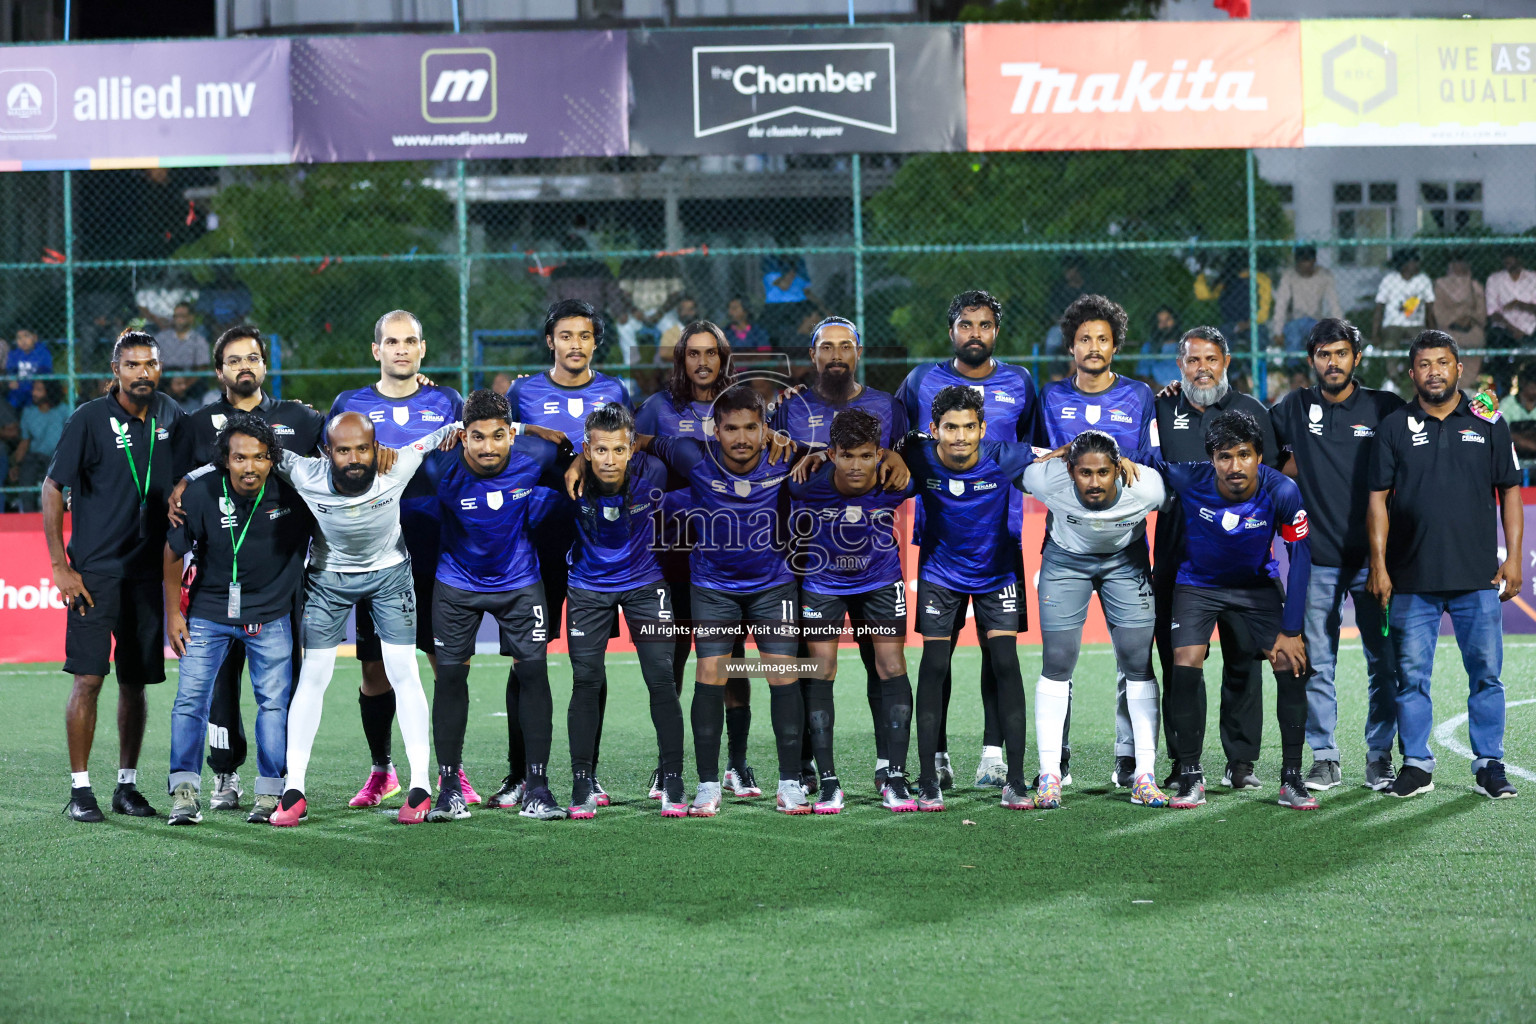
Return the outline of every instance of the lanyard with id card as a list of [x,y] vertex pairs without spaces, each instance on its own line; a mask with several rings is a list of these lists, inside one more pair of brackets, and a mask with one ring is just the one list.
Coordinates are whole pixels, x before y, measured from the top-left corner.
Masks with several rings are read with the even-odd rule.
[[129,444],[128,431],[128,424],[124,424],[121,436],[123,443],[121,448],[127,460],[134,483],[135,492],[139,499],[137,522],[138,539],[143,540],[148,537],[148,506],[147,502],[151,479],[154,449],[157,432],[157,420],[150,416],[148,423],[149,455],[143,480],[141,485],[137,470]]
[[228,588],[226,618],[239,619],[241,612],[241,587],[238,581],[238,554],[252,521],[256,518],[264,494],[265,482],[256,496],[251,513],[236,540],[234,528],[235,514],[233,502],[229,500],[228,479],[226,475],[220,480],[225,500],[229,502],[230,511],[228,525],[233,552],[231,574],[231,581]]

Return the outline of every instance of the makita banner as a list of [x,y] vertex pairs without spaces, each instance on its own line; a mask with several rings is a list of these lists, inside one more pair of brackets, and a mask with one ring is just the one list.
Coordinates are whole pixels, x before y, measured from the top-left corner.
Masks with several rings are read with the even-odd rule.
[[633,93],[629,127],[632,154],[641,155],[827,152],[831,153],[952,151],[965,149],[964,70],[959,29],[945,25],[860,29],[806,29],[719,31],[635,31],[630,34],[629,64]]
[[970,25],[966,27],[966,88],[968,143],[973,151],[1289,147],[1302,145],[1301,63],[1298,22],[1219,23],[1126,23]]
[[291,136],[288,76],[290,44],[287,39],[0,47],[0,170],[104,169],[172,165],[212,165],[287,162]]
[[395,161],[420,159],[623,155],[627,153],[625,35],[615,32],[530,32],[447,36],[328,36],[293,41],[293,160],[299,162]]

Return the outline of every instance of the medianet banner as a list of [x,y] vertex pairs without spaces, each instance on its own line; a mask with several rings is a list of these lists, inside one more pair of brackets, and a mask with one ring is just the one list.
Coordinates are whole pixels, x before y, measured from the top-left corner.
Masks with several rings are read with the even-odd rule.
[[965,149],[962,42],[958,29],[949,25],[859,29],[785,29],[729,31],[635,31],[630,34],[629,63],[633,93],[629,140],[634,155],[898,152],[953,151]]

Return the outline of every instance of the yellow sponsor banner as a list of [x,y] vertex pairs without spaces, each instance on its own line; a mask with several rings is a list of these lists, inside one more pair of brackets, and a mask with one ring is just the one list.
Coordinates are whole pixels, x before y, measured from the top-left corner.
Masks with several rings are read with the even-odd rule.
[[1305,20],[1301,26],[1305,146],[1381,146],[1439,144],[1536,144],[1536,19],[1482,20]]

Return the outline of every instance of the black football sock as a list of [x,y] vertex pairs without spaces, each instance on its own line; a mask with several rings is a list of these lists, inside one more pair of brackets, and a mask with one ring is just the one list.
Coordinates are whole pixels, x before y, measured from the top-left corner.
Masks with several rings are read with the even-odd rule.
[[981,650],[980,681],[980,694],[983,713],[983,745],[1006,747],[1005,729],[1002,722],[998,691],[1000,674],[996,666],[990,641],[984,641]]
[[505,707],[507,714],[508,740],[508,760],[510,772],[514,779],[524,778],[526,773],[526,748],[521,723],[520,700],[520,686],[517,666],[515,662],[509,669],[505,694]]
[[658,766],[664,775],[681,776],[684,752],[684,731],[681,707],[673,683],[670,669],[665,656],[671,652],[668,645],[654,642],[637,644],[637,653],[643,677],[649,693],[650,712],[658,743]]
[[699,783],[716,783],[720,782],[719,759],[722,728],[728,718],[728,710],[724,706],[724,687],[704,684],[696,681],[690,713]]
[[1292,672],[1275,671],[1276,688],[1276,712],[1282,742],[1282,768],[1288,770],[1300,770],[1305,744],[1305,730],[1307,711],[1305,679]]
[[990,661],[995,674],[999,724],[1005,753],[1007,781],[1018,789],[1024,784],[1023,765],[1027,737],[1026,703],[1017,651],[1017,636],[990,637],[986,643],[991,655]]
[[464,664],[452,665],[440,664],[437,670],[432,707],[432,731],[439,762],[446,765],[457,765],[462,761],[464,740],[467,724],[469,697],[467,682],[470,666]]
[[392,688],[377,696],[371,696],[359,691],[359,706],[363,729],[373,764],[381,767],[391,764],[392,735],[396,709],[395,693]]
[[919,781],[924,782],[936,782],[937,778],[934,766],[934,755],[938,751],[943,711],[944,685],[950,659],[951,649],[949,639],[925,639],[919,670],[919,679],[916,696],[919,767]]
[[770,705],[771,719],[777,747],[779,775],[781,781],[795,781],[799,779],[801,750],[805,715],[805,707],[803,695],[799,681],[795,680],[787,683],[770,686]]
[[571,696],[568,708],[568,733],[571,762],[574,770],[580,768],[590,773],[594,770],[596,744],[595,737],[600,725],[601,681],[602,652],[580,654],[570,657],[573,679]]
[[910,728],[913,700],[913,694],[908,675],[904,675],[880,680],[882,711],[879,731],[884,733],[890,774],[905,773],[910,740]]
[[608,683],[604,667],[601,676],[601,682],[598,690],[596,712],[596,717],[592,745],[592,769],[595,777],[597,765],[599,760],[602,734],[608,696]]
[[832,680],[820,679],[803,679],[801,683],[805,696],[807,717],[816,766],[822,779],[836,778],[833,744],[835,717],[833,695],[834,684]]
[[552,744],[552,697],[549,684],[547,661],[542,660],[522,661],[518,665],[520,715],[527,762],[527,777],[529,786],[547,785],[547,770]]
[[1186,768],[1199,764],[1201,759],[1207,711],[1206,690],[1202,668],[1175,665],[1171,671],[1165,708],[1174,745],[1171,751],[1173,758]]
[[[728,749],[728,767],[738,770],[746,766],[748,745],[752,714],[749,704],[736,707],[724,707],[724,720]],[[723,703],[724,694],[722,686],[721,698]]]

